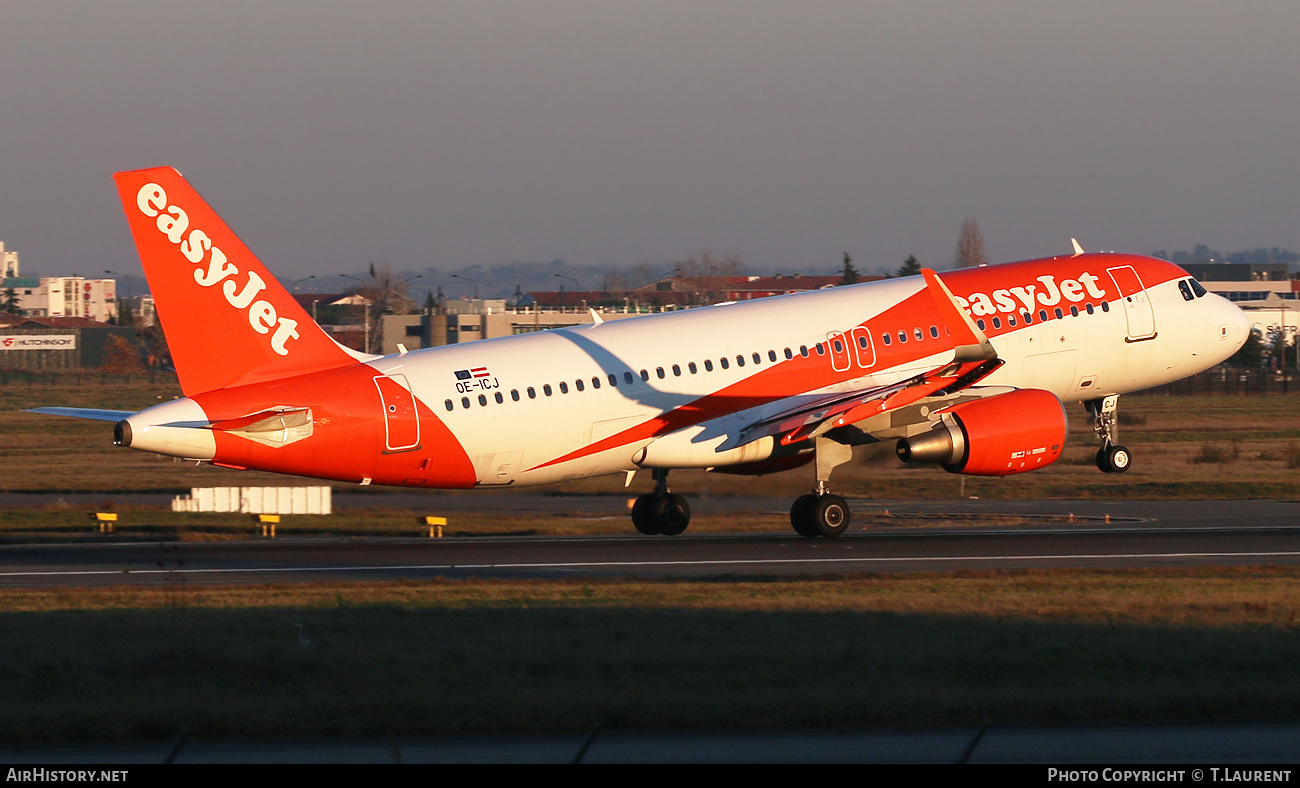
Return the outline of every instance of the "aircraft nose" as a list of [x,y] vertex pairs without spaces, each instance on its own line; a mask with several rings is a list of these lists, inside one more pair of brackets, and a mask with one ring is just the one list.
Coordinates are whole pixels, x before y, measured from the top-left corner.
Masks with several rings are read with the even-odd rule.
[[1251,331],[1251,321],[1244,311],[1231,302],[1224,299],[1224,313],[1221,331],[1226,331],[1226,336],[1222,338],[1231,343],[1234,353],[1244,345]]

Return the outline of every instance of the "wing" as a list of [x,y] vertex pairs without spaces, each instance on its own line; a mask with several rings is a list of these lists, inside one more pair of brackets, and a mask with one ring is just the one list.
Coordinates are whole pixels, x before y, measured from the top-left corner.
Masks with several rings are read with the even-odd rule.
[[740,445],[768,436],[776,437],[780,445],[788,445],[820,436],[836,428],[859,423],[876,416],[897,410],[927,398],[937,398],[941,403],[974,386],[1004,364],[986,336],[957,304],[950,291],[934,271],[925,268],[922,273],[926,284],[954,341],[954,355],[951,361],[903,381],[847,393],[840,392],[807,402],[750,425],[741,431]]
[[740,445],[768,436],[777,436],[780,445],[788,445],[819,436],[835,428],[860,422],[880,414],[899,409],[930,397],[945,398],[967,389],[992,373],[1004,363],[999,358],[979,362],[951,363],[898,383],[846,394],[841,393],[829,398],[807,403],[750,425],[742,431]]

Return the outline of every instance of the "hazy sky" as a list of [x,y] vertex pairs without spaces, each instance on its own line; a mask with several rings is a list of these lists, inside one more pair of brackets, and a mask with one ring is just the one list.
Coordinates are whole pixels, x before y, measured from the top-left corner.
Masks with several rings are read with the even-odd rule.
[[991,262],[1064,253],[1075,235],[1089,250],[1300,247],[1300,2],[1066,2],[801,0],[595,0],[359,2],[5,0],[0,6],[0,237],[31,275],[140,271],[110,174],[159,164],[178,167],[278,276],[359,271],[371,260],[407,270],[562,258],[571,263],[674,261],[706,248],[781,271],[832,272],[847,249],[863,269],[898,266],[909,253],[928,265],[950,264],[963,217],[980,222]]

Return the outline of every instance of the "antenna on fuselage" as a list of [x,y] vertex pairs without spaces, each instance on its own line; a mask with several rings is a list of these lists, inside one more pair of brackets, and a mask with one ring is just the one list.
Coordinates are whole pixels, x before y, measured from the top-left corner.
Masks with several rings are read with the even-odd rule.
[[1071,242],[1073,247],[1074,253],[1076,255],[1085,254],[1084,250],[1080,244],[1075,238],[1071,238]]

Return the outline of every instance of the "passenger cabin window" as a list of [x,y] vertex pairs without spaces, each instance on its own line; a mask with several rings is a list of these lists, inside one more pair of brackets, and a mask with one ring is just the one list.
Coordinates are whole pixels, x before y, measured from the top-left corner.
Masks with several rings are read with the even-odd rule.
[[499,391],[494,393],[494,398],[497,404],[502,404],[504,401],[503,394]]
[[705,359],[704,366],[705,370],[709,372],[713,371],[713,364],[711,360]]
[[454,405],[452,400],[448,399],[445,402],[445,406],[446,410],[450,412],[454,410]]
[[883,343],[887,346],[892,345],[892,337],[890,333],[885,333],[882,335]]
[[584,384],[582,379],[576,379],[575,384],[576,390],[580,392],[584,390]]
[[634,378],[633,374],[629,371],[624,373],[624,382],[629,385],[630,385],[634,382]]
[[536,392],[534,387],[528,387],[526,391],[527,395],[530,399],[536,399]]
[[564,394],[568,394],[568,387],[567,382],[561,382],[557,385],[559,385],[559,389],[560,393]]
[[548,384],[544,384],[543,389],[543,393],[548,397],[552,396],[552,387]]

